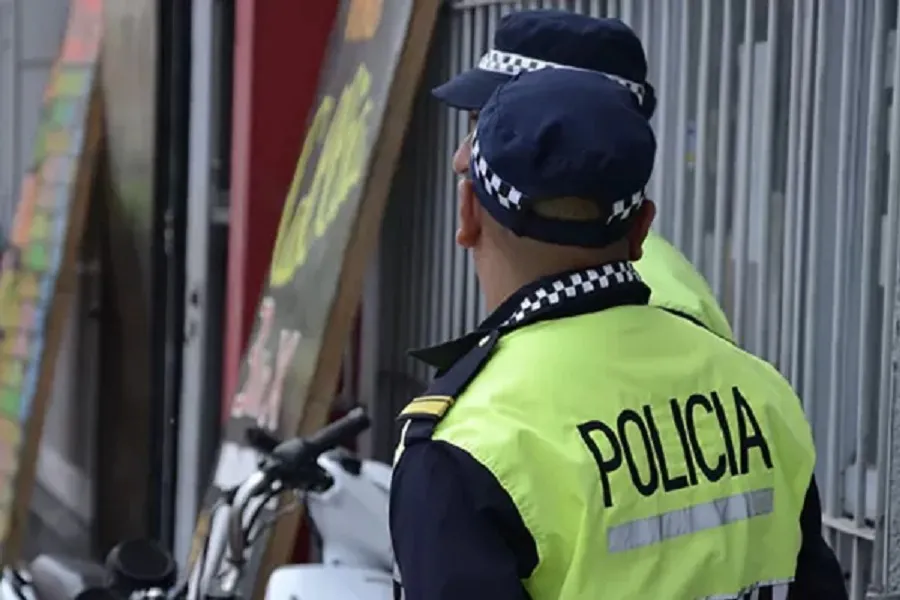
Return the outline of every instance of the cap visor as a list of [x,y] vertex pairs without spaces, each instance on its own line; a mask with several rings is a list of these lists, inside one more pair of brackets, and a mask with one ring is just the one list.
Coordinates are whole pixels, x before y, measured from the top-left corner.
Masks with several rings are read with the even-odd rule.
[[480,110],[490,97],[496,88],[510,79],[509,75],[484,71],[477,69],[473,69],[462,73],[432,90],[432,94],[441,102],[451,107],[462,110]]

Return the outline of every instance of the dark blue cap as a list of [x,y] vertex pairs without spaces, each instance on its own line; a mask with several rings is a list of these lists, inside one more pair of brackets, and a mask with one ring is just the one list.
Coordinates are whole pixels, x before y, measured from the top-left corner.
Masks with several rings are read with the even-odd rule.
[[528,10],[508,14],[499,21],[494,37],[494,48],[481,58],[476,68],[461,74],[433,90],[433,94],[441,101],[453,107],[465,110],[480,110],[496,87],[520,72],[551,68],[583,69],[603,73],[632,91],[641,112],[646,118],[651,118],[656,106],[655,90],[647,81],[647,61],[641,42],[632,29],[618,19],[599,18],[558,10]]
[[[560,245],[588,247],[603,247],[625,236],[644,198],[644,189],[652,173],[656,149],[655,137],[647,119],[637,110],[629,91],[600,74],[588,71],[547,69],[517,75],[496,89],[482,109],[473,134],[470,167],[475,192],[480,202],[498,222],[518,235]],[[595,202],[600,208],[600,219],[588,221],[565,221],[541,216],[533,210],[534,201],[575,197]]]

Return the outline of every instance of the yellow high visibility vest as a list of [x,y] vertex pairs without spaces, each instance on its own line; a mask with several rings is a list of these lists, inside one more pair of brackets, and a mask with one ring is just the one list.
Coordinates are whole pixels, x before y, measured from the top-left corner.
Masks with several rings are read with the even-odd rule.
[[794,576],[801,537],[799,518],[816,457],[811,433],[800,404],[788,383],[770,365],[684,319],[650,306],[620,306],[599,312],[541,322],[508,333],[498,340],[490,359],[447,410],[441,410],[432,437],[460,447],[485,466],[508,492],[537,544],[539,565],[524,583],[534,600],[747,598],[758,587],[771,587],[778,598]]
[[734,336],[728,321],[707,282],[703,277],[681,252],[656,233],[650,232],[643,245],[643,258],[633,264],[641,277],[651,290],[650,304],[679,312],[694,319],[721,337],[733,341]]

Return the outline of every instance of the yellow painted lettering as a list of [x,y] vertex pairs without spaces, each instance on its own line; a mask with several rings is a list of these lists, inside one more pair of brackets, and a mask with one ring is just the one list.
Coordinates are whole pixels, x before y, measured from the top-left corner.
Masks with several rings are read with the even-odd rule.
[[282,286],[290,280],[293,274],[299,247],[305,258],[305,244],[303,239],[299,239],[303,230],[297,227],[309,218],[304,214],[309,208],[304,200],[298,197],[308,162],[313,150],[325,135],[327,123],[334,109],[335,100],[327,95],[319,105],[306,137],[291,184],[278,230],[270,274],[270,285],[277,287]]
[[0,328],[5,329],[17,326],[18,322],[18,309],[19,301],[15,287],[15,283],[16,273],[12,272],[12,269],[4,269],[0,277]]
[[40,283],[37,274],[32,271],[24,271],[19,274],[19,279],[16,286],[16,297],[20,305],[24,299],[33,303],[38,299],[40,292]]
[[343,91],[337,112],[329,130],[329,134],[323,154],[329,156],[327,193],[319,199],[315,225],[315,234],[317,238],[323,235],[362,178],[366,148],[367,123],[372,109],[372,104],[368,96],[371,85],[371,75],[364,65],[360,65],[352,81]]
[[[270,286],[277,287],[287,284],[306,260],[310,246],[314,240],[323,236],[362,179],[368,150],[367,144],[368,124],[373,108],[369,95],[371,84],[371,74],[364,65],[360,65],[352,81],[345,86],[338,101],[329,96],[324,98],[317,111],[300,156],[286,207],[280,223],[270,277]],[[306,175],[308,160],[315,146],[321,145],[321,150],[306,193],[295,201]]]

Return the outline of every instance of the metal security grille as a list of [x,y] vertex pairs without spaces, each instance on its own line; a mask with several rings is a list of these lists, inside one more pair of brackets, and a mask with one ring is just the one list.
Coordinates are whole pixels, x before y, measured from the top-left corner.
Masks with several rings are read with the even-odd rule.
[[501,16],[513,10],[549,7],[622,18],[637,30],[649,53],[651,78],[660,99],[654,122],[660,149],[650,194],[659,207],[658,228],[704,272],[726,309],[742,345],[776,364],[797,388],[813,426],[819,451],[818,475],[828,541],[835,547],[848,574],[852,599],[896,588],[900,573],[897,517],[890,510],[900,499],[889,494],[892,440],[891,396],[893,392],[891,355],[900,195],[900,105],[893,92],[900,88],[900,63],[897,59],[898,0],[675,0],[503,2],[470,0],[447,3],[439,28],[385,222],[381,260],[379,394],[393,399],[396,410],[430,375],[404,357],[403,349],[456,336],[475,325],[483,313],[472,263],[453,243],[456,222],[455,181],[449,166],[454,149],[468,129],[467,116],[438,107],[427,95],[428,87],[474,65],[488,49],[491,34]]

